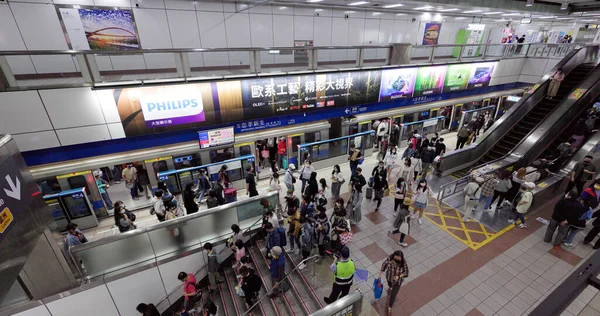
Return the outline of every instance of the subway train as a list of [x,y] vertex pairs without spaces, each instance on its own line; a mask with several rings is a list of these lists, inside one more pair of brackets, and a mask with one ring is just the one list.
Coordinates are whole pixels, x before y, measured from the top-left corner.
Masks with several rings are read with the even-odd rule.
[[[390,137],[400,148],[413,129],[418,129],[420,133],[451,132],[458,130],[461,120],[470,121],[469,115],[477,115],[476,109],[492,110],[495,118],[499,117],[518,101],[519,97],[524,93],[524,89],[510,89],[496,92],[402,107],[350,116],[257,131],[236,134],[232,143],[210,148],[201,149],[198,141],[181,143],[113,154],[30,167],[30,171],[44,196],[78,188],[85,188],[89,203],[97,219],[112,215],[109,204],[118,200],[124,201],[129,209],[135,210],[149,206],[151,197],[159,182],[167,179],[159,179],[157,173],[205,165],[209,175],[214,180],[222,165],[227,163],[230,179],[238,189],[244,187],[247,166],[253,165],[259,179],[270,178],[273,164],[284,168],[293,163],[298,165],[298,145],[326,140],[372,130],[375,121],[394,122],[385,132],[395,137]],[[135,199],[131,197],[130,191],[121,180],[121,173],[128,163],[132,163],[137,170],[138,176],[143,185],[139,186],[139,198]],[[327,153],[334,146],[324,146],[324,150],[319,150],[319,145],[308,147],[309,153],[322,155],[345,155],[347,148],[338,148]],[[96,174],[110,184],[106,191],[110,199],[103,199],[95,179]],[[176,181],[166,181],[170,191],[175,194],[182,192],[181,184]],[[364,148],[371,148],[376,140],[373,136],[369,135],[362,138],[365,142]],[[438,118],[435,125],[414,123],[431,118]],[[197,175],[192,171],[188,174],[180,175],[197,180]],[[253,157],[254,159],[236,160],[236,157]],[[404,135],[392,135],[392,133],[401,133]]]

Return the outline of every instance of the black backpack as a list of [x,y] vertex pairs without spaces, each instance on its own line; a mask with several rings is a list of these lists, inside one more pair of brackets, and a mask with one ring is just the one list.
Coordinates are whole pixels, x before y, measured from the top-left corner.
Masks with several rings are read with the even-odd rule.
[[262,281],[260,277],[253,273],[250,273],[245,279],[245,281],[247,285],[249,290],[254,292],[256,293],[260,291],[262,287]]

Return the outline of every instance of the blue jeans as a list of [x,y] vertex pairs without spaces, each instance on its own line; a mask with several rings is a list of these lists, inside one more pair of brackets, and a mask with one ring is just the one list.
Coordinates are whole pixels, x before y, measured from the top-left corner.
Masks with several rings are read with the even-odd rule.
[[304,178],[300,181],[302,181],[301,194],[304,194],[305,190],[306,184],[308,181],[308,179],[304,179]]
[[580,229],[577,229],[571,228],[564,242],[564,243],[569,244],[571,244],[573,241],[575,237],[579,230]]
[[204,196],[207,192],[209,190],[201,189],[200,192],[200,194],[197,200],[199,204],[201,202]]
[[134,198],[138,197],[138,181],[136,180],[132,182],[134,183],[133,187],[130,190],[130,194],[132,198]]
[[521,224],[525,224],[525,221],[524,214],[520,213],[515,210],[516,215],[514,219],[515,221],[515,226],[520,218],[521,221]]
[[106,205],[108,210],[114,209],[113,204],[108,194],[109,193],[103,192],[105,193],[101,193],[101,196],[104,201],[104,202]]
[[290,250],[294,250],[294,244],[295,242],[298,247],[300,250],[300,242],[299,237],[297,238],[294,237],[293,234],[289,234],[289,244]]
[[481,195],[479,201],[480,203],[484,201],[485,201],[484,210],[486,210],[491,207],[492,201],[493,196],[487,196]]

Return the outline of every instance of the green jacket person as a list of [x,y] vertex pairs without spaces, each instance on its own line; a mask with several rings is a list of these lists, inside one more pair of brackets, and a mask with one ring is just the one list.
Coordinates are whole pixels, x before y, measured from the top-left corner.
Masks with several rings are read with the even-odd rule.
[[354,262],[349,258],[350,254],[348,247],[344,246],[341,251],[341,261],[336,257],[333,263],[330,267],[334,274],[334,281],[333,285],[332,290],[329,296],[324,298],[324,302],[330,304],[334,302],[339,298],[343,297],[347,295],[352,285],[353,281],[354,274],[356,270]]

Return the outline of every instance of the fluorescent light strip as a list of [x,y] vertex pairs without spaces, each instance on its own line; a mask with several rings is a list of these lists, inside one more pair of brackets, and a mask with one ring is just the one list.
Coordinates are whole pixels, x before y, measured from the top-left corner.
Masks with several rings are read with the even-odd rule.
[[457,11],[461,9],[456,8],[452,8],[450,9],[442,9],[437,11],[444,12]]
[[543,17],[539,17],[539,19],[551,19],[556,17],[554,16],[541,16]]
[[424,7],[419,7],[412,9],[415,10],[424,10],[431,9],[434,7],[430,6],[422,6]]
[[401,7],[405,5],[403,4],[395,4],[391,5],[387,5],[383,7],[385,8],[390,8]]
[[311,3],[316,3],[324,1],[325,0],[309,0],[306,2]]
[[469,11],[465,11],[461,13],[475,13],[482,12],[482,10],[471,10]]
[[354,2],[347,5],[352,6],[356,6],[370,3],[366,1],[360,1],[358,2]]
[[486,12],[482,14],[486,15],[490,15],[501,14],[504,12]]
[[502,14],[502,16],[520,16],[523,14],[519,13],[505,13],[507,14]]
[[468,18],[466,17],[457,17],[454,19],[459,20],[463,20]]

